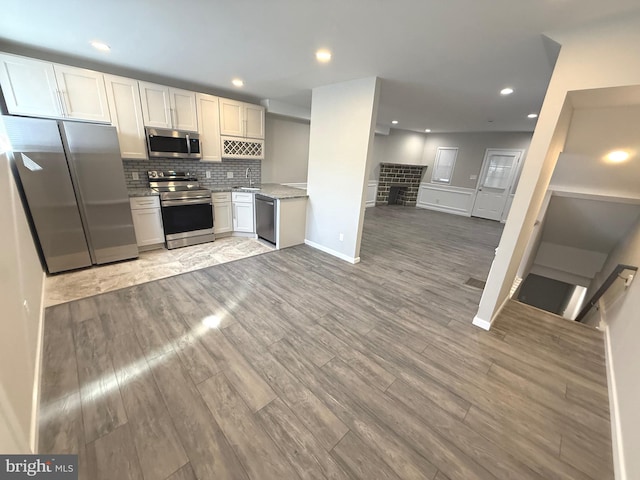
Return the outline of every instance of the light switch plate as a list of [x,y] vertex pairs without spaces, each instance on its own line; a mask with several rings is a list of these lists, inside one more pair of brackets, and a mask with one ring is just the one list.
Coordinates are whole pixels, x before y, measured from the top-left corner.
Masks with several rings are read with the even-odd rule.
[[207,179],[211,178],[211,171],[207,171],[206,170],[205,175]]
[[228,179],[232,179],[234,177],[233,172],[227,172],[227,177]]
[[135,180],[139,180],[139,176],[138,172],[132,172],[132,179]]
[[475,175],[470,175],[470,180],[477,180],[478,176],[478,175],[473,174]]

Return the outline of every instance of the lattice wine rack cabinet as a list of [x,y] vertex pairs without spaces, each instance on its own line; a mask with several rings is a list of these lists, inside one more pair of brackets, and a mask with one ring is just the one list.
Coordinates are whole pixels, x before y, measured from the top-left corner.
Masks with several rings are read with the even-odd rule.
[[235,137],[222,137],[222,158],[249,159],[264,159],[264,140],[252,139],[242,139]]

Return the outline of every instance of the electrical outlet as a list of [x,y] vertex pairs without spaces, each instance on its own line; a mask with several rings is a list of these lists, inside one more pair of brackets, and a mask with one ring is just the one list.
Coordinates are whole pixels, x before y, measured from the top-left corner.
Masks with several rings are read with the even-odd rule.
[[135,180],[139,180],[139,176],[138,172],[132,172],[132,179]]
[[211,178],[211,171],[206,171],[205,174],[206,178],[209,179]]
[[341,233],[339,235],[339,241],[344,241],[344,235],[345,234]]
[[233,172],[227,172],[227,179],[230,179],[234,178]]

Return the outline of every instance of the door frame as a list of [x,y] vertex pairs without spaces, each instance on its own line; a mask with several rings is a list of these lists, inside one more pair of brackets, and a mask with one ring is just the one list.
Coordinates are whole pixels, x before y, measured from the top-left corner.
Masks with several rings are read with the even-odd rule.
[[[506,189],[508,193],[505,198],[501,213],[501,218],[504,217],[504,209],[508,202],[509,196],[513,194],[511,191],[516,179],[519,177],[525,152],[525,149],[490,148],[486,148],[481,169],[476,184],[473,196],[473,200],[469,215],[472,216],[474,211],[476,202],[478,197],[478,193],[481,187],[481,182],[488,166],[488,160],[490,153],[498,152],[507,153],[519,152],[520,155],[512,172],[508,187]],[[476,217],[480,219],[484,217]]]

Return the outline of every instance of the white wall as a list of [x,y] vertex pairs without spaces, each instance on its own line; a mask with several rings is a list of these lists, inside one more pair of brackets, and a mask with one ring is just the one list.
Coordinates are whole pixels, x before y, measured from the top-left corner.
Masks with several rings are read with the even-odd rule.
[[[568,92],[581,90],[636,85],[640,85],[640,58],[637,54],[637,46],[640,42],[640,14],[614,22],[602,24],[579,30],[575,30],[563,36],[553,36],[562,46],[531,143],[517,192],[487,282],[474,323],[484,328],[488,328],[507,298],[518,267],[532,231],[534,223],[549,184],[558,156],[564,147],[572,111],[567,99]],[[640,451],[640,443],[637,412],[631,413],[621,408],[620,424],[635,430],[633,434],[624,434],[624,451],[629,452],[623,462],[621,456],[615,455],[616,479],[631,479],[640,478],[640,457],[634,453]],[[634,385],[620,385],[625,381],[631,381],[628,376],[616,373],[620,405],[640,402],[636,391],[638,374],[632,380]],[[639,334],[629,336],[619,345],[620,337],[611,335],[612,351],[624,351],[628,342],[634,343],[637,352]],[[638,310],[638,284],[628,293],[630,305],[634,305],[636,314]],[[624,311],[632,315],[634,310],[628,307]]]
[[34,416],[37,406],[41,341],[42,300],[44,284],[44,274],[27,222],[11,171],[7,155],[0,152],[0,223],[5,231],[0,237],[0,303],[2,310],[0,321],[0,426],[0,450],[4,453],[26,453],[32,450],[35,441]]
[[[558,160],[551,181],[551,188],[568,191],[587,191],[594,194],[622,197],[637,198],[640,194],[638,187],[640,180],[640,166],[633,161],[616,164],[607,163],[603,158],[607,153],[615,149],[623,148],[640,152],[640,105],[603,108],[580,108],[574,110],[571,125],[564,150]],[[633,139],[631,144],[629,139]]]
[[478,132],[476,133],[458,133],[428,134],[426,139],[422,164],[428,165],[424,181],[430,182],[433,166],[438,147],[458,147],[458,153],[450,186],[468,188],[476,188],[477,179],[471,179],[472,175],[479,176],[487,148],[506,149],[520,149],[525,151],[525,158],[533,133],[525,132]]
[[373,148],[374,164],[370,174],[370,180],[378,180],[379,170],[379,164],[384,162],[393,163],[423,165],[428,166],[423,182],[430,182],[433,165],[438,147],[459,147],[451,187],[475,188],[477,181],[470,179],[471,175],[479,175],[486,149],[490,148],[513,149],[519,149],[527,151],[532,134],[527,132],[487,132],[465,133],[431,133],[427,134],[391,129],[389,136],[376,135]]
[[379,79],[372,77],[312,89],[312,103],[307,190],[309,196],[306,237],[305,242],[351,262],[358,262],[365,204],[365,190],[368,178],[379,94]]
[[369,179],[377,181],[380,173],[379,163],[393,163],[419,165],[423,164],[423,155],[426,135],[414,132],[396,129],[391,129],[389,135],[376,135],[374,141],[372,166]]
[[[640,478],[640,464],[637,458],[638,449],[640,445],[640,384],[640,361],[638,361],[638,351],[640,335],[640,279],[636,278],[628,289],[624,289],[622,281],[618,281],[610,290],[601,303],[601,318],[606,326],[609,345],[610,374],[616,389],[613,400],[617,400],[617,409],[612,418],[617,422],[626,465],[626,476],[628,480]],[[617,264],[640,266],[640,220],[609,256],[602,270],[606,277]]]
[[588,287],[590,282],[602,268],[604,263],[607,258],[607,254],[605,253],[565,246],[549,242],[543,241],[540,245],[534,263],[536,265],[551,268],[577,276],[587,280],[577,284]]
[[307,121],[267,114],[265,129],[265,157],[262,161],[262,183],[307,183],[310,126]]

